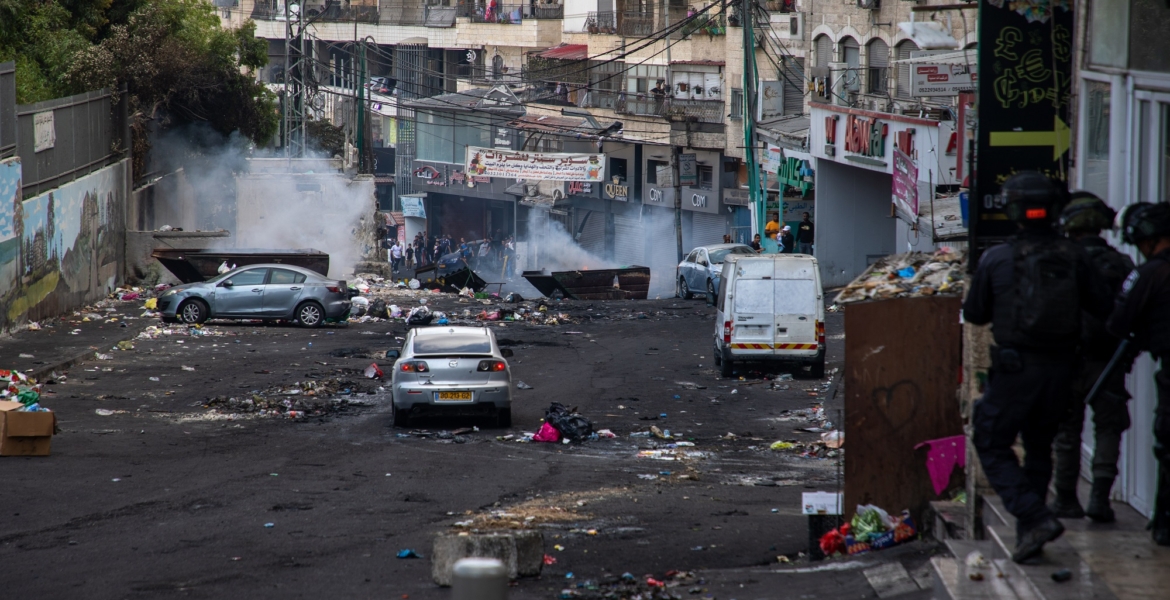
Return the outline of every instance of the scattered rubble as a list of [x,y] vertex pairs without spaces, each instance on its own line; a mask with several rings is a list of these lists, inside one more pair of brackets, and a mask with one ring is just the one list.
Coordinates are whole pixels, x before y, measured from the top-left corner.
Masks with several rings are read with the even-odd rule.
[[915,297],[939,294],[948,295],[962,295],[966,253],[948,248],[943,248],[933,253],[915,252],[887,256],[879,260],[843,289],[833,301],[833,306],[854,302],[904,297]]

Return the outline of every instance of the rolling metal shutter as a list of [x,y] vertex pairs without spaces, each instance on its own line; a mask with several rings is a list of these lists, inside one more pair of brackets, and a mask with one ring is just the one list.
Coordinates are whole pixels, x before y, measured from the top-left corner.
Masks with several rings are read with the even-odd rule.
[[614,215],[615,231],[614,261],[623,266],[634,265],[644,265],[645,247],[645,237],[642,224],[638,218]]
[[867,44],[867,61],[870,72],[866,75],[867,91],[874,94],[887,94],[888,86],[889,46],[882,39],[876,39]]
[[783,108],[783,114],[802,114],[804,110],[804,97],[806,85],[803,57],[794,57],[783,60],[785,78],[783,86],[784,93]]
[[832,50],[832,40],[826,35],[821,35],[815,40],[816,60],[815,66],[820,67],[828,67],[829,63],[833,61]]
[[575,234],[577,243],[585,250],[597,256],[603,256],[605,248],[605,214],[597,211],[575,211],[578,217],[577,228]]
[[[897,65],[897,78],[896,97],[901,98],[910,98],[911,66],[910,64],[901,63]],[[910,53],[919,49],[915,43],[911,41],[904,41],[896,46],[897,59],[901,60],[910,59]]]
[[713,214],[694,212],[693,216],[691,241],[693,246],[697,246],[722,243],[723,235],[729,233],[727,218],[722,214]]

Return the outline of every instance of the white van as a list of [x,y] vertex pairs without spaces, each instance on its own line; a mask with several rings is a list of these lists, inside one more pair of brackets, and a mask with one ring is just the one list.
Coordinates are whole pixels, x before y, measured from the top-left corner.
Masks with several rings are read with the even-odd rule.
[[758,361],[785,362],[809,365],[813,376],[823,378],[825,361],[824,310],[822,284],[816,259],[810,255],[796,254],[770,254],[755,256],[728,256],[724,262],[718,295],[714,350],[715,362],[724,377],[730,376],[735,362]]

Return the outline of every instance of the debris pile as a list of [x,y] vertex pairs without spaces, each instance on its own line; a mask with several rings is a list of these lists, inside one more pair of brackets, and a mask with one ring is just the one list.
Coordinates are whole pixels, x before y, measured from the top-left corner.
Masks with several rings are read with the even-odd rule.
[[0,370],[0,401],[19,402],[22,406],[16,409],[19,412],[52,412],[40,405],[42,384],[22,373],[14,370]]
[[[597,600],[619,598],[635,598],[643,600],[673,600],[685,597],[684,594],[698,596],[707,592],[706,581],[692,572],[680,571],[668,571],[662,576],[648,575],[639,578],[628,572],[621,575],[607,575],[597,580],[587,579],[577,582],[573,587],[563,588],[558,598],[565,600],[574,599]],[[710,597],[709,593],[702,597]]]
[[255,391],[245,396],[217,396],[206,401],[204,407],[221,414],[242,414],[258,416],[300,418],[323,416],[342,412],[368,404],[353,397],[363,391],[356,382],[335,378],[317,380],[309,380]]
[[863,301],[907,297],[918,297],[938,294],[949,295],[961,295],[963,291],[963,281],[966,253],[948,248],[943,248],[933,253],[915,252],[887,256],[879,260],[843,289],[833,301],[834,305]]
[[826,556],[837,554],[855,554],[887,548],[915,539],[918,533],[909,512],[904,510],[900,517],[892,517],[882,509],[873,505],[858,505],[856,512],[851,521],[825,534],[820,541],[820,547]]

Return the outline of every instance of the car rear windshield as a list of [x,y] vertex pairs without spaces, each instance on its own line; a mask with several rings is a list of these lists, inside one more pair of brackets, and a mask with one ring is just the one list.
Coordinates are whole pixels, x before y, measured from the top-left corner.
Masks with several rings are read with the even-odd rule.
[[491,354],[491,342],[484,336],[466,336],[451,335],[449,336],[434,336],[416,337],[413,343],[414,355],[440,355],[463,354]]
[[710,251],[710,258],[712,263],[722,263],[729,254],[742,255],[753,255],[757,253],[749,247],[745,246],[740,246],[736,247]]

